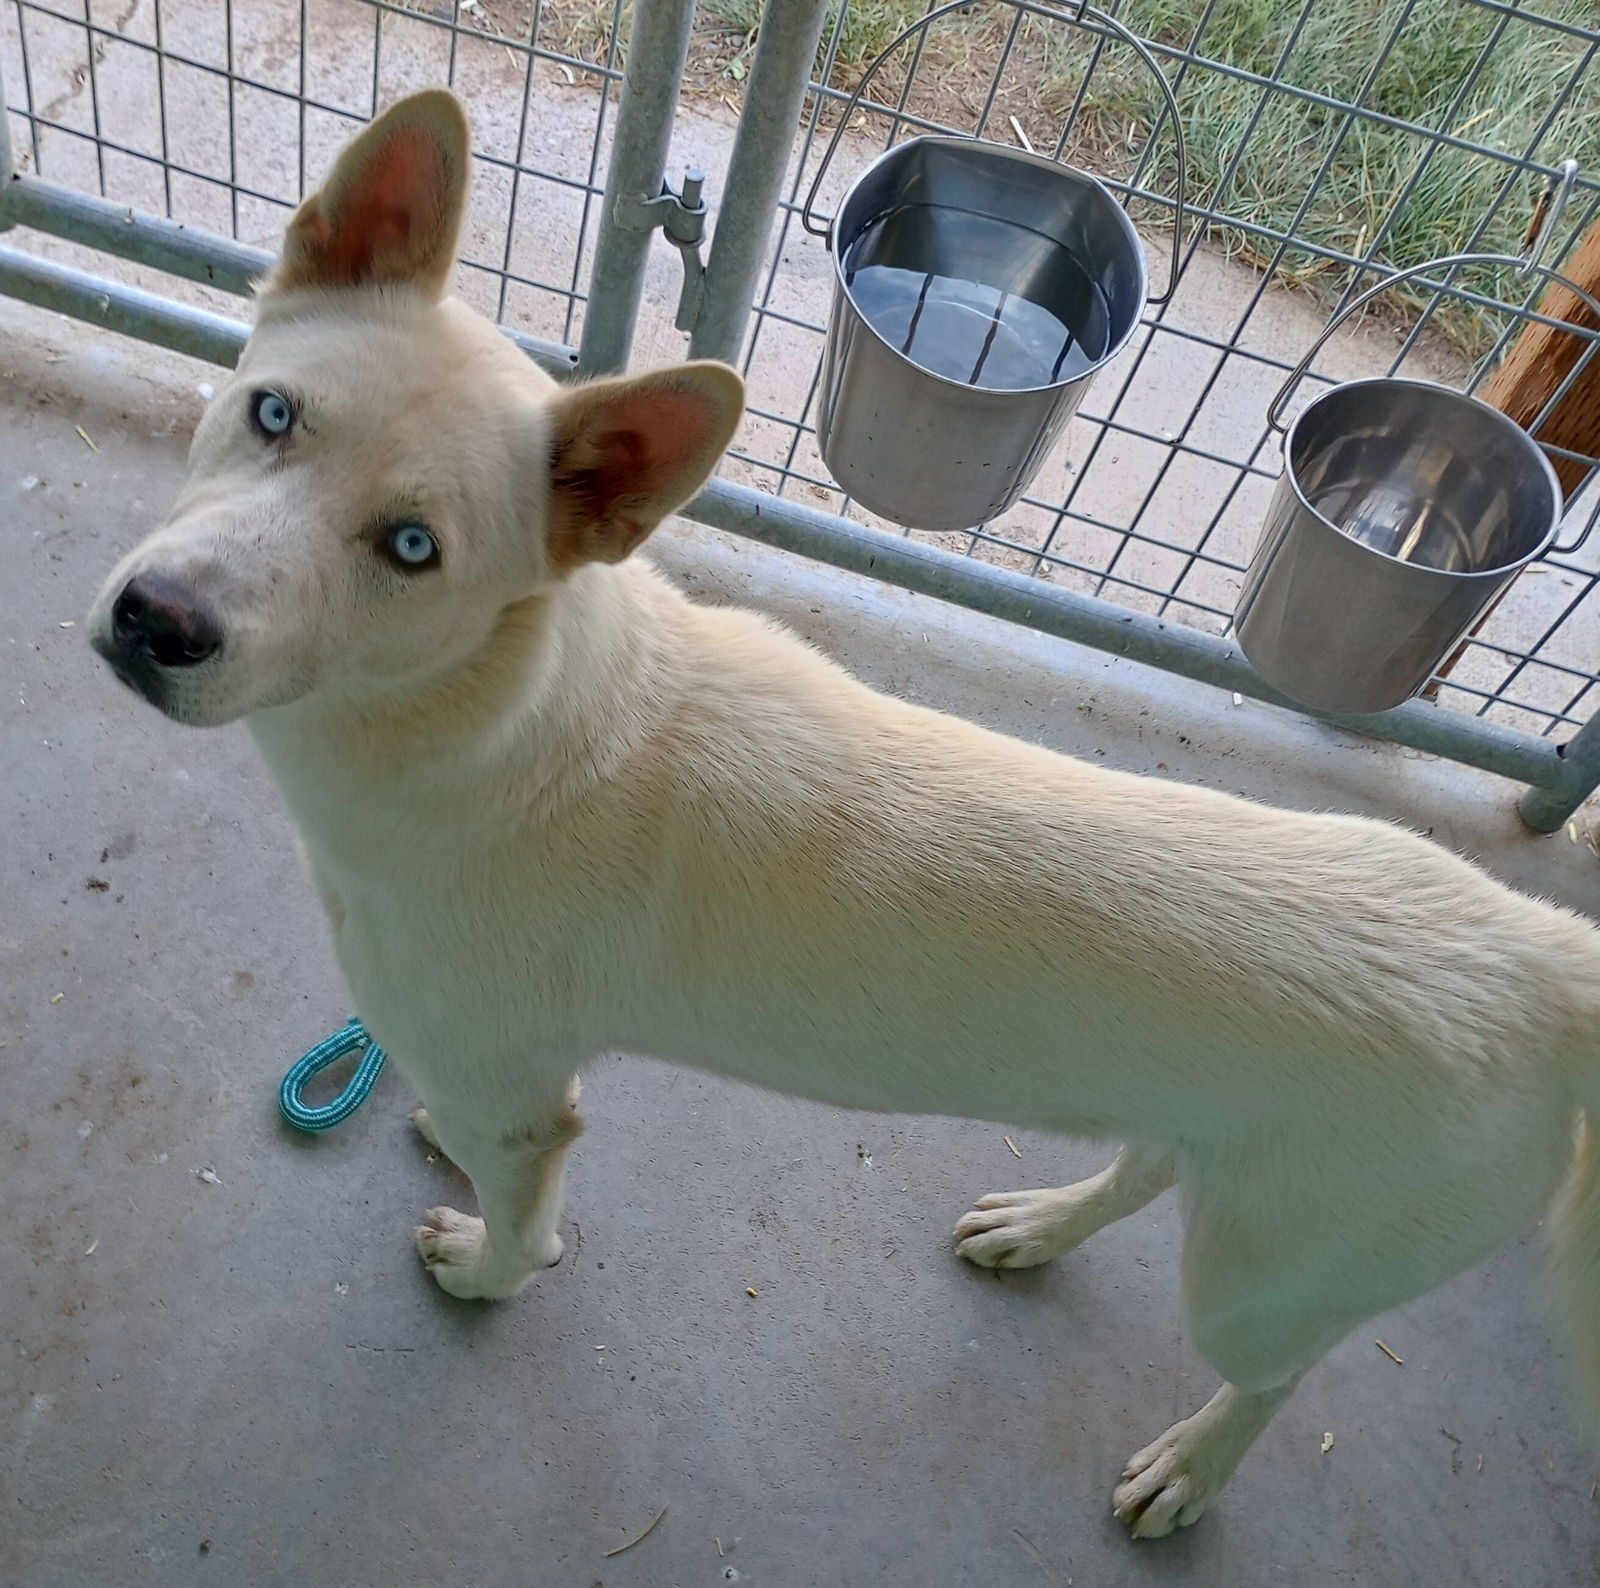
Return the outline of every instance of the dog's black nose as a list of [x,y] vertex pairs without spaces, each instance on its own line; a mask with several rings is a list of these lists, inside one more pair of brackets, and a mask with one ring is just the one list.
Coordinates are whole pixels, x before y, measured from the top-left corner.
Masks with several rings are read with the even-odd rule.
[[165,667],[189,666],[201,662],[218,650],[223,638],[216,623],[191,592],[175,581],[148,573],[133,578],[115,602],[112,616],[116,640],[121,647]]

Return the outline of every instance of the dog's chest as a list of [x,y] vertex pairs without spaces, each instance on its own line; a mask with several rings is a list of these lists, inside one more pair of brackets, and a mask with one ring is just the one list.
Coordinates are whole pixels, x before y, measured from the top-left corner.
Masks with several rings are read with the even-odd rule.
[[537,1046],[588,1053],[612,1041],[631,992],[614,970],[625,958],[617,916],[547,867],[514,866],[501,857],[454,854],[424,862],[400,855],[380,871],[352,874],[335,863],[313,861],[319,876],[327,873],[340,908],[334,939],[340,964],[363,1020],[408,1069]]

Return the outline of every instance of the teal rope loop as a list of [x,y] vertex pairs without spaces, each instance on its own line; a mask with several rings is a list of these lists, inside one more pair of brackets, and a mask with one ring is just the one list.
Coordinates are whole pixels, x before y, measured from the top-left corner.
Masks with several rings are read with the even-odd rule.
[[[289,1125],[304,1132],[320,1132],[337,1126],[357,1110],[366,1099],[386,1063],[387,1053],[374,1041],[358,1017],[352,1016],[346,1026],[302,1056],[285,1074],[278,1093],[279,1108]],[[356,1049],[365,1050],[353,1077],[338,1097],[326,1105],[314,1107],[303,1102],[302,1089],[314,1076]]]

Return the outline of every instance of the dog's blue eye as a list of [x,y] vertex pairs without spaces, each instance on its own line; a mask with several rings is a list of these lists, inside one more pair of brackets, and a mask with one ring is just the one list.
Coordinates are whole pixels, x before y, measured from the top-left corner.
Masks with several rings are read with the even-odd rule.
[[394,527],[389,533],[388,544],[395,557],[403,563],[412,566],[422,566],[434,560],[437,555],[437,544],[430,532],[418,523],[403,523]]
[[287,434],[293,425],[294,413],[292,405],[282,394],[271,391],[256,392],[252,400],[251,413],[253,422],[259,431],[268,438],[276,438]]

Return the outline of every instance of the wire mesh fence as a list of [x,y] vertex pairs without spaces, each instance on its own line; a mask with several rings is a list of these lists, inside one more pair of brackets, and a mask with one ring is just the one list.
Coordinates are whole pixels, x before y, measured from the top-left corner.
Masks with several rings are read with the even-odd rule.
[[[1179,91],[1190,150],[1191,194],[1204,226],[1184,247],[1184,285],[1092,390],[1066,438],[1017,509],[962,536],[926,537],[974,557],[1220,634],[1226,630],[1281,458],[1264,416],[1270,399],[1333,308],[1392,269],[1455,250],[1519,249],[1542,191],[1564,159],[1600,156],[1600,19],[1583,7],[1563,15],[1484,0],[1424,0],[1384,7],[1317,0],[1280,8],[1136,0],[1107,8],[1147,39]],[[1166,245],[1174,186],[1169,141],[1146,142],[1157,118],[1154,96],[1117,46],[996,6],[944,22],[899,50],[899,69],[850,112],[850,161],[823,181],[835,199],[861,164],[908,134],[944,131],[1033,147],[1092,170],[1127,199],[1156,257]],[[823,250],[799,225],[799,207],[830,127],[849,101],[844,27],[834,27],[812,92],[798,165],[745,357],[755,416],[738,456],[754,478],[902,534],[843,498],[823,468],[813,432],[827,270],[802,258]],[[1594,707],[1600,636],[1596,556],[1588,549],[1535,565],[1496,610],[1438,689],[1441,703],[1535,733],[1564,735]],[[1540,287],[1505,269],[1456,272],[1330,346],[1298,400],[1335,380],[1398,372],[1477,389],[1538,303]],[[1563,260],[1600,214],[1600,187],[1582,173],[1549,257]],[[1390,107],[1420,102],[1396,83],[1431,72],[1422,101],[1431,119],[1406,121]],[[1241,14],[1277,19],[1243,49]],[[1493,68],[1510,51],[1516,70]]]
[[[476,167],[459,289],[476,307],[537,336],[571,345],[580,333],[615,97],[606,90],[618,80],[619,0],[597,19],[607,43],[594,61],[551,44],[543,7],[518,3],[488,12],[474,0],[411,6],[380,0],[10,0],[0,32],[18,170],[232,239],[275,249],[288,215],[351,135],[391,99],[426,83],[449,83],[474,107]],[[584,101],[580,117],[564,114],[557,92]]]
[[[958,536],[926,537],[973,559],[1217,634],[1225,631],[1280,460],[1264,416],[1273,394],[1334,306],[1386,272],[1440,252],[1519,248],[1544,183],[1569,156],[1583,167],[1548,260],[1558,265],[1600,216],[1600,21],[1586,0],[1306,0],[1270,7],[1238,0],[1124,0],[1107,8],[1151,44],[1182,103],[1199,228],[1182,240],[1183,284],[1099,381],[1023,503],[1002,518]],[[88,0],[4,0],[0,39],[16,164],[21,171],[213,234],[271,249],[291,208],[354,129],[400,92],[443,80],[458,88],[474,111],[477,165],[460,288],[471,301],[507,325],[569,347],[580,337],[626,42],[625,0]],[[1156,256],[1170,243],[1174,169],[1148,87],[1119,46],[982,1],[901,50],[855,111],[821,195],[826,210],[875,153],[915,131],[944,131],[1028,145],[1091,169],[1127,201]],[[743,357],[752,413],[727,473],[769,492],[894,531],[850,503],[822,466],[812,425],[832,263],[798,222],[798,203],[866,60],[921,11],[920,0],[853,0],[826,31]],[[1439,692],[1442,704],[1524,731],[1564,738],[1600,704],[1600,565],[1595,544],[1531,568],[1480,631]],[[1492,369],[1539,295],[1510,271],[1459,272],[1334,338],[1298,400],[1332,380],[1397,371],[1474,387]],[[701,0],[703,37],[680,135],[710,168],[713,203],[761,0]],[[160,290],[207,304],[204,286]],[[112,262],[112,273],[142,283],[140,270]]]

